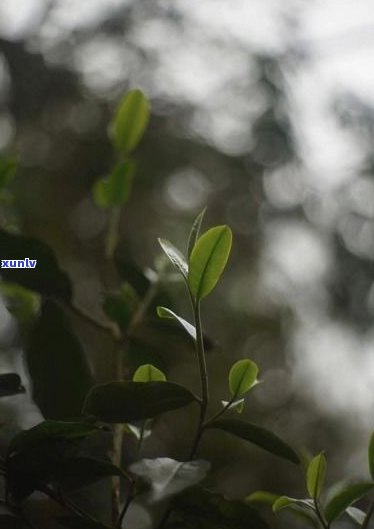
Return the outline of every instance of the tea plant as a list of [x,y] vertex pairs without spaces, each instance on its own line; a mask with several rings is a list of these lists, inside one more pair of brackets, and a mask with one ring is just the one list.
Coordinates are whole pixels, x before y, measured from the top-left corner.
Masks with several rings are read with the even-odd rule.
[[[74,302],[72,281],[60,267],[52,250],[42,241],[15,233],[12,229],[0,230],[1,260],[20,259],[28,254],[38,261],[35,269],[1,268],[1,289],[9,308],[21,322],[26,322],[25,360],[32,382],[32,395],[46,420],[11,439],[6,455],[0,462],[0,471],[5,482],[4,508],[0,515],[0,526],[5,529],[34,527],[34,523],[25,513],[24,506],[35,491],[39,491],[62,508],[64,513],[56,518],[56,523],[69,529],[132,528],[127,517],[134,501],[151,511],[153,528],[265,529],[269,526],[252,506],[255,502],[271,501],[275,512],[285,508],[316,526],[326,529],[344,512],[362,528],[368,527],[374,504],[366,514],[351,504],[373,489],[374,483],[368,482],[350,485],[335,493],[326,503],[321,501],[326,471],[326,459],[321,453],[308,464],[306,475],[309,498],[299,500],[263,492],[254,493],[242,501],[231,500],[203,487],[203,483],[210,470],[210,462],[197,458],[201,440],[207,430],[217,429],[237,437],[240,441],[252,443],[296,465],[302,463],[296,451],[267,429],[237,417],[245,408],[245,399],[258,383],[258,366],[250,359],[238,360],[229,370],[227,383],[230,396],[218,403],[211,402],[201,310],[204,298],[212,293],[226,266],[232,245],[232,234],[228,225],[215,226],[200,234],[204,216],[204,210],[194,221],[188,241],[186,256],[167,240],[159,239],[161,248],[175,270],[171,272],[162,260],[147,277],[138,269],[130,271],[115,259],[122,208],[129,198],[137,166],[131,154],[141,140],[149,119],[149,104],[142,91],[134,90],[127,94],[119,107],[112,125],[112,137],[118,160],[109,174],[95,183],[92,195],[97,206],[108,212],[108,223],[104,246],[105,259],[103,309],[106,321],[98,320]],[[149,313],[157,314],[160,320],[172,320],[192,343],[196,353],[196,366],[201,388],[198,396],[188,388],[170,381],[162,370],[150,363],[138,365],[130,378],[125,360],[136,331]],[[152,436],[152,427],[160,414],[193,405],[198,411],[196,423],[192,425],[187,460],[179,461],[166,457],[147,459],[141,457],[143,439]],[[95,385],[86,356],[71,324],[71,317],[76,317],[110,336],[116,347],[116,365],[110,381]],[[107,477],[111,480],[111,514],[103,513],[100,520],[72,499],[71,493]],[[193,321],[189,322],[159,301],[164,285],[175,278],[175,271],[183,282],[192,307]],[[25,391],[17,373],[0,374],[0,397],[6,397]],[[110,436],[110,458],[104,448],[100,458],[90,453],[88,440]],[[0,166],[0,185],[4,191],[9,184],[15,170],[14,161],[4,161]],[[122,459],[124,440],[131,437],[136,439],[138,456],[126,465]],[[369,449],[370,470],[374,480],[374,442],[372,438]],[[122,280],[114,289],[111,280],[118,271]]]

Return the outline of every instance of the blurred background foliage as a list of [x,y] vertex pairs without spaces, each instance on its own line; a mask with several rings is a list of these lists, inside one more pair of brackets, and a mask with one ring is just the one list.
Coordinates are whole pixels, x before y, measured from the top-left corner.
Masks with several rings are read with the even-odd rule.
[[[212,343],[208,358],[213,402],[227,397],[227,371],[235,360],[249,356],[259,364],[262,383],[251,395],[247,415],[312,454],[326,448],[330,479],[365,476],[365,448],[373,425],[374,339],[372,321],[374,309],[373,266],[374,238],[374,149],[373,1],[351,2],[230,0],[120,0],[80,2],[76,0],[2,0],[0,7],[0,154],[17,156],[20,166],[10,187],[14,200],[5,191],[1,197],[1,225],[44,240],[54,249],[61,267],[73,280],[76,304],[101,319],[106,213],[94,205],[91,190],[95,182],[112,168],[114,160],[107,127],[124,91],[139,86],[151,100],[152,114],[149,128],[135,155],[138,167],[132,194],[121,219],[117,258],[127,279],[130,265],[142,270],[154,267],[160,253],[156,237],[166,237],[183,249],[193,218],[207,204],[206,225],[228,223],[234,231],[234,247],[223,281],[203,306],[203,323]],[[258,488],[300,496],[303,483],[298,471],[260,451],[214,431],[206,435],[199,454],[213,461],[212,483],[218,491],[239,499]],[[138,331],[126,363],[129,377],[138,365],[149,360],[166,371],[170,380],[199,388],[191,349],[174,327],[162,337],[156,315],[151,311]],[[145,441],[144,454],[183,458],[196,414],[188,409],[180,416],[173,414],[159,420],[152,438]],[[29,330],[28,322],[16,318],[1,304],[1,371],[17,370],[27,383],[23,353]],[[114,365],[112,345],[104,334],[72,315],[72,322],[97,381],[110,380]],[[8,432],[35,424],[41,416],[28,393],[1,400],[1,421],[11,424]],[[172,284],[163,295],[180,315],[191,317],[183,284]]]

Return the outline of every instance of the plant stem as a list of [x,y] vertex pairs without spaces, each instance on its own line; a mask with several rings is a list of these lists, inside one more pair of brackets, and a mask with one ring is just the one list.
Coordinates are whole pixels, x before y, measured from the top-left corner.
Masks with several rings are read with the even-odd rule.
[[371,518],[374,512],[374,500],[371,504],[369,509],[362,524],[361,529],[366,529],[368,526]]
[[318,501],[315,497],[314,501],[315,511],[318,519],[323,529],[329,529],[329,525],[321,512]]
[[202,398],[200,408],[200,413],[198,426],[190,454],[190,460],[194,457],[196,452],[204,429],[204,425],[209,399],[209,394],[208,377],[205,354],[202,329],[200,307],[200,302],[198,301],[193,304],[194,317],[196,330],[196,350],[198,359],[201,383],[201,394]]
[[118,517],[117,528],[117,529],[121,529],[123,520],[130,505],[134,497],[134,494],[133,494],[135,486],[135,482],[134,480],[130,482],[130,484],[129,489],[126,500]]

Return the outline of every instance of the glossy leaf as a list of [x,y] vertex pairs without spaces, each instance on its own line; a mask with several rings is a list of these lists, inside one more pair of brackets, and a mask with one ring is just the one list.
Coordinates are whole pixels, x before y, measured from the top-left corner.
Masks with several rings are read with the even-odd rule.
[[119,163],[108,177],[100,179],[94,184],[93,191],[93,196],[96,204],[102,208],[110,208],[116,206],[121,206],[126,203],[129,198],[131,191],[133,179],[136,167],[134,162],[131,160],[126,160],[126,161]]
[[183,277],[187,278],[188,272],[188,265],[182,253],[173,245],[168,241],[164,239],[158,239],[160,245],[164,252],[167,256],[172,264],[176,267],[183,276]]
[[35,268],[4,268],[3,263],[0,269],[0,275],[4,280],[12,283],[16,283],[41,294],[58,298],[67,301],[71,299],[72,295],[72,286],[68,277],[60,268],[53,252],[46,244],[34,238],[21,235],[15,235],[0,229],[0,238],[1,260],[23,260],[28,257],[31,260],[36,260]]
[[210,427],[223,430],[242,439],[250,442],[273,454],[296,464],[300,463],[299,458],[293,449],[273,433],[263,428],[248,422],[243,421],[239,419],[219,419],[212,423]]
[[192,251],[189,262],[188,282],[190,290],[195,301],[199,301],[213,290],[221,275],[226,265],[230,252],[232,240],[232,234],[229,226],[217,226],[204,233],[197,241]]
[[183,462],[164,457],[153,459],[143,459],[134,463],[130,467],[131,472],[146,479],[151,485],[151,489],[149,501],[158,501],[174,495],[196,484],[205,478],[210,468],[210,463],[203,460],[198,460]]
[[113,292],[106,295],[103,304],[103,309],[108,318],[117,323],[122,330],[128,328],[140,304],[140,299],[133,287],[129,283],[124,283],[117,292]]
[[194,340],[196,340],[196,328],[191,324],[168,308],[159,306],[158,308],[157,306],[157,313],[160,318],[174,319],[175,320],[179,323]]
[[205,207],[199,214],[194,221],[190,232],[188,243],[188,251],[187,253],[189,259],[190,257],[193,249],[199,237],[202,223],[206,211]]
[[21,383],[21,380],[18,374],[14,373],[5,373],[0,375],[0,397],[5,397],[14,395],[25,392],[25,390]]
[[229,374],[229,388],[232,395],[236,398],[240,398],[253,388],[259,382],[257,378],[258,372],[258,368],[255,362],[254,362],[249,359],[244,359],[236,362],[232,367]]
[[362,526],[366,517],[366,513],[360,509],[355,507],[350,506],[346,509],[346,513],[350,518],[353,521],[359,526]]
[[191,527],[204,527],[204,529],[266,529],[270,528],[257,512],[247,503],[228,499],[221,495],[199,487],[196,487],[186,491],[175,498],[173,505],[177,512],[181,512],[182,516],[191,523]]
[[326,459],[323,453],[321,453],[314,457],[310,462],[307,469],[306,479],[307,487],[308,492],[311,498],[318,499],[322,491],[324,485],[326,474],[326,468],[327,466]]
[[308,508],[313,510],[314,506],[312,501],[308,499],[300,499],[292,498],[285,496],[280,496],[274,503],[272,509],[273,507],[273,512],[277,512],[285,508],[288,508],[297,505]]
[[150,111],[149,106],[149,102],[141,90],[132,90],[127,93],[120,104],[114,119],[114,142],[117,148],[122,152],[126,154],[130,152],[137,146],[143,135],[148,124]]
[[44,417],[48,419],[61,419],[79,416],[87,393],[92,385],[92,379],[87,359],[77,338],[74,333],[69,320],[58,304],[50,300],[43,303],[40,316],[31,332],[26,350],[26,361],[33,384],[32,388],[34,400],[40,408]]
[[370,482],[363,482],[361,483],[349,484],[336,493],[334,495],[328,502],[325,508],[325,514],[326,520],[330,523],[337,518],[349,507],[356,501],[374,489],[374,483]]
[[88,415],[93,415],[105,422],[112,423],[125,423],[154,417],[162,413],[182,407],[194,401],[195,397],[190,391],[183,387],[173,383],[167,382],[112,382],[95,386],[89,393],[86,400],[85,411]]
[[166,377],[164,373],[160,370],[154,366],[150,364],[146,364],[139,366],[133,376],[133,381],[136,382],[157,382],[157,381],[161,382],[166,381]]

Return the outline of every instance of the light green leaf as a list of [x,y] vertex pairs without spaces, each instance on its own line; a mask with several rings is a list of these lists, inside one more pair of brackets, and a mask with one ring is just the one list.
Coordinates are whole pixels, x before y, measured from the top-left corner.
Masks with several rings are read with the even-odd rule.
[[133,382],[155,382],[159,381],[160,382],[166,381],[166,377],[164,373],[160,370],[154,366],[150,364],[146,364],[139,366],[133,376]]
[[266,429],[245,421],[238,419],[218,419],[209,425],[210,428],[217,428],[230,433],[235,436],[252,443],[271,453],[296,464],[300,463],[299,457],[291,447],[273,433]]
[[119,163],[108,177],[99,180],[94,184],[93,191],[93,195],[96,205],[102,208],[110,208],[116,206],[120,206],[127,202],[131,192],[132,184],[136,166],[132,160],[126,160],[126,161]]
[[307,469],[306,479],[307,489],[309,494],[311,498],[315,499],[319,498],[325,481],[327,464],[326,459],[323,453],[321,453],[314,457],[310,462]]
[[173,244],[168,241],[164,239],[158,239],[158,240],[161,247],[173,265],[179,270],[183,277],[187,278],[188,274],[188,265],[183,255]]
[[212,228],[203,234],[197,241],[192,251],[189,263],[188,284],[193,297],[196,303],[211,292],[216,285],[226,265],[230,252],[232,241],[232,232],[228,226],[223,225]]
[[360,509],[352,506],[346,509],[346,513],[351,519],[353,521],[359,526],[362,526],[366,517],[366,513]]
[[188,244],[188,258],[190,258],[193,249],[199,236],[202,222],[206,211],[205,207],[196,218],[194,221],[190,232]]
[[158,306],[157,309],[157,313],[160,318],[174,319],[175,320],[179,323],[194,340],[196,340],[196,330],[194,326],[181,317],[166,307]]
[[349,507],[356,501],[374,489],[374,483],[370,482],[363,482],[346,485],[331,498],[327,504],[325,510],[325,515],[326,519],[329,524],[338,517]]
[[271,505],[275,504],[273,503],[278,500],[280,496],[277,494],[271,493],[267,491],[254,491],[256,492],[252,493],[245,498],[245,502],[252,504],[263,503]]
[[130,153],[138,144],[141,139],[148,124],[150,111],[149,106],[149,102],[141,90],[132,90],[126,94],[119,106],[114,121],[114,142],[117,148],[122,152],[126,154]]
[[257,378],[258,372],[258,367],[255,362],[254,362],[249,359],[244,359],[236,362],[232,367],[229,374],[229,388],[232,395],[236,397],[241,397],[259,383]]
[[280,496],[274,503],[272,509],[273,507],[273,512],[277,512],[285,508],[288,508],[293,506],[296,505],[302,506],[313,510],[313,503],[311,500],[307,499],[298,499],[292,498],[285,496]]

